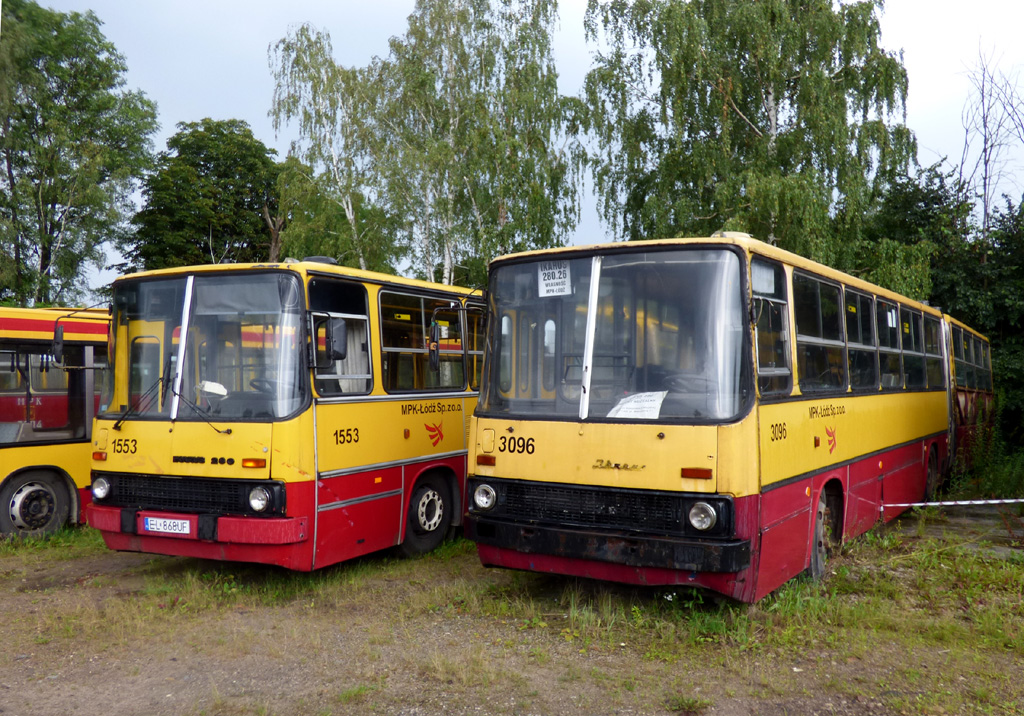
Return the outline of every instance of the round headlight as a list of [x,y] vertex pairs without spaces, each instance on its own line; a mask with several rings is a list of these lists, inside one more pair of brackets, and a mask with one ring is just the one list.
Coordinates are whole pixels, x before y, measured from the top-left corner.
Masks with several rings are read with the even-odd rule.
[[493,508],[496,503],[496,494],[494,489],[490,486],[486,484],[482,484],[475,489],[474,494],[474,502],[477,508],[481,510],[489,510]]
[[111,486],[108,480],[103,477],[98,477],[92,484],[92,492],[95,500],[103,500],[109,495]]
[[262,512],[266,510],[270,504],[270,495],[267,489],[261,486],[256,486],[251,489],[249,495],[249,503],[252,510],[256,512]]
[[697,530],[704,531],[711,529],[717,523],[717,515],[714,508],[710,505],[704,502],[697,502],[691,508],[689,512],[689,520],[691,525]]

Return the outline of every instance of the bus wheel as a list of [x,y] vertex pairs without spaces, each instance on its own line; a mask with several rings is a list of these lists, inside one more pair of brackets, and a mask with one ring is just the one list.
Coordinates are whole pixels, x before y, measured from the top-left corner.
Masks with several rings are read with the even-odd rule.
[[51,473],[36,470],[21,473],[8,480],[0,491],[0,534],[24,537],[34,537],[55,532],[68,521],[70,502],[66,489],[59,478]]
[[928,502],[934,501],[937,495],[940,479],[940,474],[936,449],[932,447],[929,452],[924,500]]
[[833,527],[830,508],[827,501],[826,492],[822,489],[815,514],[812,550],[810,564],[810,575],[813,580],[818,581],[824,577],[826,561],[832,549],[834,536],[830,533]]
[[444,481],[438,475],[427,475],[419,480],[413,492],[408,511],[405,539],[401,545],[401,552],[408,556],[414,556],[431,551],[441,543],[449,529],[452,521],[452,507]]

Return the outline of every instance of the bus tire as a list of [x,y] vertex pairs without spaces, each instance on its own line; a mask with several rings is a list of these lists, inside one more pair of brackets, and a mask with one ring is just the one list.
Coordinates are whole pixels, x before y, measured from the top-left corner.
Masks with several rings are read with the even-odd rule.
[[815,581],[819,581],[825,576],[826,563],[832,548],[832,535],[830,534],[832,525],[831,515],[825,490],[821,490],[815,514],[812,547],[809,570],[811,578]]
[[9,478],[0,490],[0,534],[21,537],[36,537],[56,532],[68,522],[71,502],[63,479],[51,472],[40,470],[28,470]]
[[405,538],[399,548],[405,556],[417,556],[433,550],[444,540],[452,523],[453,505],[445,481],[438,474],[427,474],[418,481],[413,491],[408,510]]

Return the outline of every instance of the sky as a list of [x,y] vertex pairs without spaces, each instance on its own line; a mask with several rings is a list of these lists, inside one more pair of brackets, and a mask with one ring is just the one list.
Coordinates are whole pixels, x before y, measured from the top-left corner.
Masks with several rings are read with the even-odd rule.
[[[156,150],[166,149],[166,140],[176,132],[176,123],[213,119],[242,119],[250,125],[255,136],[284,157],[297,130],[286,126],[277,136],[268,115],[274,86],[267,60],[268,47],[286,35],[289,29],[306,21],[330,33],[337,62],[347,66],[363,66],[374,56],[386,56],[388,39],[403,34],[415,0],[137,0],[36,0],[60,12],[92,10],[103,23],[103,32],[127,61],[127,87],[140,90],[157,103],[161,128],[154,140]],[[1018,36],[1024,24],[1024,2],[1009,0],[888,0],[881,18],[882,46],[901,53],[910,79],[906,121],[918,138],[920,164],[926,167],[946,157],[959,162],[964,140],[961,115],[969,90],[968,72],[975,67],[982,52],[1007,76],[1024,71],[1024,45]],[[562,94],[578,93],[593,50],[584,42],[583,21],[586,0],[560,0],[560,27],[553,41]],[[592,199],[587,199],[572,243],[587,244],[610,240],[596,214]],[[103,273],[92,277],[93,288],[111,279]],[[1018,195],[1023,187],[1010,185],[1005,191]],[[1024,179],[1024,160],[1016,171]]]

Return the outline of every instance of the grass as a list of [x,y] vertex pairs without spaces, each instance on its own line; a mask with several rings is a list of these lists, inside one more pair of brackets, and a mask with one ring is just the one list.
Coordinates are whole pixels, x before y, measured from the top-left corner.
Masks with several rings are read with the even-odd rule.
[[[368,712],[419,708],[415,688],[402,691],[400,674],[468,709],[478,693],[493,693],[539,712],[562,712],[568,693],[605,710],[634,708],[655,698],[669,713],[701,714],[729,699],[772,702],[811,698],[875,699],[880,711],[911,714],[946,713],[1024,713],[1024,689],[1017,670],[1024,659],[1024,551],[998,552],[935,510],[912,517],[915,528],[881,527],[844,546],[821,584],[797,578],[754,606],[739,605],[684,588],[635,588],[587,580],[479,568],[472,544],[460,539],[414,561],[380,554],[309,574],[255,566],[156,557],[133,561],[130,567],[27,592],[22,581],[39,565],[62,570],[79,558],[108,554],[92,530],[67,530],[47,540],[0,543],[0,598],[23,607],[0,613],[0,627],[8,645],[0,669],[17,668],[17,655],[83,650],[90,654],[132,654],[144,644],[177,643],[183,658],[218,658],[233,663],[265,657],[282,664],[302,662],[302,673],[315,673],[317,654],[330,653],[340,633],[355,644],[321,668],[345,687],[316,690],[306,704],[310,713],[344,713],[349,707]],[[240,704],[210,697],[195,712],[283,712],[265,696]],[[487,702],[493,712],[516,707]],[[535,674],[548,674],[543,684],[534,683]]]

